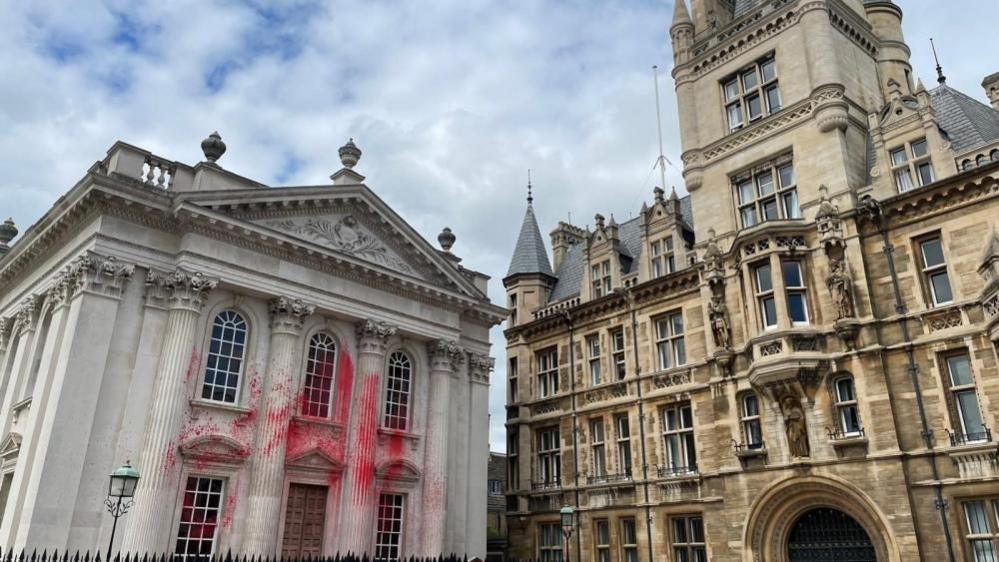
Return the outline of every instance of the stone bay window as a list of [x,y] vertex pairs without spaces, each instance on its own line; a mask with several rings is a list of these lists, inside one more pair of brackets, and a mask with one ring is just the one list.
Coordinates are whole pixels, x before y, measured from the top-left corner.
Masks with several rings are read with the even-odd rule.
[[776,64],[774,54],[770,54],[722,81],[721,86],[727,123],[730,131],[734,131],[748,124],[780,110],[781,106],[781,98],[778,85]]
[[782,326],[786,329],[790,327],[809,326],[811,322],[805,262],[799,259],[790,259],[774,254],[768,258],[749,264],[750,281],[760,328],[764,331],[774,330]]

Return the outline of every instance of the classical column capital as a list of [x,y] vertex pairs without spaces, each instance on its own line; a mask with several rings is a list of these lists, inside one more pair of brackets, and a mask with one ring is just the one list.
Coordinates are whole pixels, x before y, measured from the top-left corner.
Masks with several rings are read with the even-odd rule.
[[427,344],[428,353],[430,357],[432,371],[453,371],[457,364],[461,363],[464,358],[464,354],[463,350],[456,342],[447,340],[433,340]]
[[495,368],[495,359],[485,354],[468,353],[469,367],[469,375],[473,382],[487,383],[488,385],[490,372]]
[[147,292],[147,299],[165,303],[171,308],[186,309],[196,312],[200,312],[205,303],[206,296],[218,286],[218,280],[209,278],[200,272],[191,272],[178,267],[173,272],[167,273],[156,272],[152,270],[148,272],[146,280]]
[[16,320],[15,325],[16,334],[34,330],[35,326],[37,303],[38,299],[35,295],[31,295],[20,302],[15,315]]
[[315,310],[315,306],[307,303],[300,299],[294,299],[282,296],[271,300],[269,304],[272,331],[296,334],[303,328],[304,319],[313,314]]
[[357,328],[358,342],[358,348],[360,353],[373,353],[384,354],[387,341],[387,339],[397,332],[397,328],[385,322],[368,319],[359,324]]
[[75,259],[59,273],[46,295],[51,301],[53,308],[68,305],[72,299],[83,292],[87,292],[119,299],[126,283],[134,273],[134,265],[120,263],[115,256],[106,256],[88,251]]
[[14,321],[9,318],[0,318],[0,353],[3,353],[8,348],[12,333]]

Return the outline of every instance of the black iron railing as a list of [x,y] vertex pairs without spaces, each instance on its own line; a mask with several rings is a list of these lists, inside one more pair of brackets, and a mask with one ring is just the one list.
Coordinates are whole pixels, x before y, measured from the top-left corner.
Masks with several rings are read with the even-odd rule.
[[766,450],[765,444],[763,441],[752,443],[741,443],[733,441],[733,447],[737,455],[749,453],[758,451],[762,452]]
[[832,430],[827,427],[826,430],[830,441],[835,441],[865,437],[865,431],[862,427],[856,430],[847,431],[842,429]]
[[966,433],[958,433],[948,430],[951,444],[953,446],[963,445],[973,443],[992,442],[992,437],[990,428],[984,426],[983,431]]
[[630,481],[632,480],[632,475],[630,470],[625,472],[613,474],[594,475],[587,477],[587,483],[589,484],[612,483]]
[[552,490],[556,490],[561,488],[561,483],[557,481],[543,481],[539,482],[531,482],[531,489],[534,491]]
[[683,476],[694,475],[698,474],[698,468],[696,464],[689,466],[661,466],[657,467],[657,474],[659,478],[666,478]]

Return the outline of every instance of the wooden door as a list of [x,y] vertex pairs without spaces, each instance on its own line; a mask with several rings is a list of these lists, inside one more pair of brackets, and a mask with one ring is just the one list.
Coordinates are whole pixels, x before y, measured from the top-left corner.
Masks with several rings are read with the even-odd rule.
[[326,503],[328,487],[324,486],[297,484],[291,484],[288,493],[282,549],[283,557],[321,556],[321,552],[324,529]]

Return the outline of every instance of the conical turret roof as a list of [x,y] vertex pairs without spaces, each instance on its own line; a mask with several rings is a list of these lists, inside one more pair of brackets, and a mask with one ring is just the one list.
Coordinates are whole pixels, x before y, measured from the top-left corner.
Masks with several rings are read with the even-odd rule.
[[515,275],[530,274],[541,274],[554,278],[554,275],[534,211],[532,202],[529,197],[528,204],[519,235],[506,276],[508,278]]

